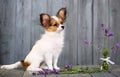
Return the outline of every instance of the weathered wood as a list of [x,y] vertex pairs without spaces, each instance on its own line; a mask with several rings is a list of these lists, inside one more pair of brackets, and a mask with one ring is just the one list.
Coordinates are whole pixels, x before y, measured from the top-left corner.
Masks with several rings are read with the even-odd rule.
[[92,77],[88,74],[69,74],[68,77]]
[[[120,22],[119,19],[120,21],[120,8],[119,10],[120,5],[120,1],[118,0],[116,0],[112,1],[114,0],[109,0],[109,5],[110,19],[110,26],[111,28],[114,33],[114,37],[113,40],[115,41],[112,41],[112,46],[116,44],[116,43],[120,43],[120,31],[119,33],[120,29],[119,31],[120,27],[120,24],[119,26]],[[116,54],[111,53],[113,54],[111,54],[112,58],[112,59],[116,64],[120,64],[120,55],[119,57],[120,51],[119,53],[120,49],[118,49],[117,51],[116,49]]]
[[39,75],[38,76],[37,71],[35,75],[31,74],[34,72],[31,72],[25,71],[22,77],[47,77],[44,75]]
[[78,47],[78,51],[77,55],[78,57],[77,56],[78,62],[78,64],[83,65],[92,64],[92,50],[91,46],[89,46],[85,45],[83,41],[87,39],[87,40],[92,41],[92,21],[91,23],[92,19],[92,9],[91,11],[92,7],[92,0],[79,0],[77,5],[78,5],[77,9],[78,19],[77,17],[78,24],[74,26],[77,26],[77,36],[78,40],[77,38],[78,42],[77,40]]
[[16,27],[15,28],[16,32],[14,33],[16,33],[15,38],[15,42],[16,44],[14,48],[15,48],[15,53],[16,53],[18,54],[14,55],[15,62],[16,61],[19,59],[19,60],[23,60],[24,56],[23,58],[23,27],[24,29],[23,23],[24,19],[23,21],[24,17],[23,19],[24,15],[24,11],[23,7],[24,9],[23,4],[24,4],[23,0],[17,0],[16,3],[16,7],[17,5],[16,10]]
[[108,26],[109,21],[109,17],[108,4],[108,0],[94,0],[93,11],[93,40],[94,46],[95,46],[93,50],[94,50],[93,57],[93,64],[99,64],[101,55],[100,50],[99,51],[98,46],[104,46],[104,44],[103,40],[104,36],[101,26],[101,24],[105,24],[105,26]]
[[23,77],[24,71],[20,70],[0,70],[0,77]]
[[[96,73],[85,74],[81,73],[77,74],[58,74],[44,75],[39,75],[36,71],[36,75],[31,74],[34,72],[30,72],[22,70],[14,70],[16,69],[12,70],[8,70],[0,69],[0,77],[9,77],[7,76],[12,77],[120,77],[120,66],[119,65],[115,65],[110,68],[110,71],[106,72]],[[97,67],[95,66],[90,66],[93,67]]]
[[[23,37],[22,41],[23,39],[22,47],[23,45],[22,50],[23,55],[27,55],[27,54],[30,50],[30,33],[31,29],[30,31],[31,25],[31,6],[32,8],[31,4],[31,0],[23,0],[23,31],[24,35],[23,33]],[[26,4],[27,4],[27,5],[26,6]]]
[[120,68],[119,70],[120,66],[119,64],[119,66],[117,65],[113,65],[115,66],[111,66],[109,73],[110,73],[116,77],[120,77]]
[[3,1],[3,7],[4,5],[3,10],[4,8],[3,14],[3,18],[2,33],[2,38],[1,36],[2,40],[2,46],[3,44],[2,48],[4,49],[0,50],[4,53],[7,53],[2,55],[6,55],[3,57],[4,59],[5,60],[6,57],[7,59],[5,62],[4,60],[5,64],[9,63],[13,63],[14,61],[14,56],[12,56],[16,54],[14,54],[15,52],[14,53],[15,41],[15,32],[16,34],[15,30],[15,26],[16,22],[15,18],[16,10],[16,1],[14,0],[8,1],[10,0],[5,0],[7,1]]
[[[3,15],[4,17],[3,12],[4,12],[3,9],[4,5],[3,7],[3,0],[1,0],[0,5],[0,50],[2,50],[2,47],[3,47],[2,44],[2,31],[3,19]],[[2,54],[1,56],[2,52],[2,51],[0,53],[0,64],[2,64],[4,59],[3,58]]]
[[[0,64],[7,64],[12,63],[18,60],[24,59],[24,58],[38,39],[40,39],[41,35],[44,33],[44,29],[40,25],[39,18],[39,14],[42,13],[47,13],[51,15],[55,15],[58,10],[62,7],[66,7],[68,12],[67,13],[67,17],[65,25],[65,45],[61,54],[58,64],[62,66],[66,64],[71,64],[75,65],[79,64],[80,65],[84,65],[99,64],[99,59],[101,56],[99,50],[96,49],[91,46],[85,46],[83,43],[83,39],[87,39],[90,41],[95,42],[94,45],[103,45],[103,38],[101,28],[100,26],[102,23],[112,28],[112,30],[115,34],[115,38],[110,44],[114,45],[114,43],[119,42],[120,36],[119,31],[120,25],[119,27],[120,13],[119,8],[120,4],[120,0],[1,0],[0,5]],[[112,59],[116,64],[120,64],[119,57],[120,59],[119,54],[120,52],[117,52],[117,55],[112,55]]]
[[116,77],[110,73],[106,72],[102,72],[104,73],[96,73],[92,74],[91,73],[92,77]]

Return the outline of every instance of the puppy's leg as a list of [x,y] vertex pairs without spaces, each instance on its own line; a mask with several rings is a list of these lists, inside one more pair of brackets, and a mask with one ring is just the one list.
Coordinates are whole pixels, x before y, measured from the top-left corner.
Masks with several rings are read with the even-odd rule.
[[42,71],[41,67],[40,69],[40,63],[43,61],[35,60],[37,61],[30,64],[32,65],[28,66],[27,71]]
[[59,56],[59,54],[54,54],[53,57],[53,65],[54,69],[59,70],[61,69],[57,66],[57,64]]
[[48,67],[48,69],[53,70],[52,61],[52,54],[48,53],[50,54],[45,54],[45,61]]

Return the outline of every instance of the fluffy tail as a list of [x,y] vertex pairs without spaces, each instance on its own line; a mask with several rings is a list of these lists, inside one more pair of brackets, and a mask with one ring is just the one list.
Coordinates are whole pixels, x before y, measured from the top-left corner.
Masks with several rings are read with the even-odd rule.
[[23,60],[21,61],[19,61],[13,64],[7,65],[2,65],[0,68],[3,69],[9,69],[7,70],[11,69],[22,68],[23,67],[27,68],[30,64],[28,62],[24,62]]

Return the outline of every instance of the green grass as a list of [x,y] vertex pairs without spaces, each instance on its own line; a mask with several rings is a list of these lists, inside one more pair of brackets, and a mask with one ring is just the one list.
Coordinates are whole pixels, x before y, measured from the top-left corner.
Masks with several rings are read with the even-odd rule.
[[84,73],[94,73],[100,72],[104,71],[99,68],[101,67],[96,66],[98,67],[94,67],[82,66],[73,66],[73,67],[69,69],[65,69],[61,70],[60,74],[71,74]]

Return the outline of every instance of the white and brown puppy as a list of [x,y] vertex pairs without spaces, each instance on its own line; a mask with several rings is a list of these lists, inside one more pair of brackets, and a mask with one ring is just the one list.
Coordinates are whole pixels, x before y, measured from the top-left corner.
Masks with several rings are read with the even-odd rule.
[[40,16],[40,21],[45,30],[45,34],[43,34],[41,39],[37,41],[30,52],[26,57],[25,60],[16,62],[16,63],[8,65],[5,65],[1,66],[1,68],[6,69],[12,69],[25,66],[27,70],[30,71],[42,71],[41,67],[39,67],[43,64],[41,63],[45,63],[47,65],[48,69],[53,70],[53,68],[58,70],[60,69],[57,65],[58,59],[63,47],[64,41],[64,28],[63,23],[65,22],[66,16],[66,8],[61,8],[56,15],[57,16],[49,16],[48,14],[42,13]]

